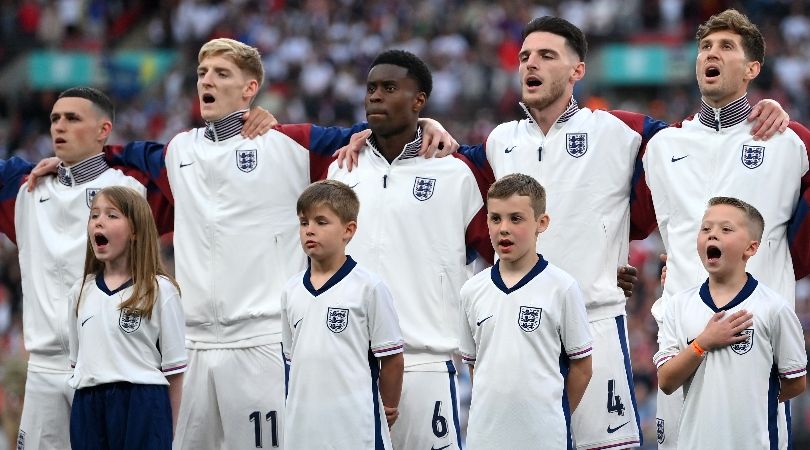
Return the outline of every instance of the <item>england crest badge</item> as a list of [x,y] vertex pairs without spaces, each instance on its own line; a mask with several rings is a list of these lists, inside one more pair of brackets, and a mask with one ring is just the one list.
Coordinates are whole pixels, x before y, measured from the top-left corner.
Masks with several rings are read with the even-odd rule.
[[257,149],[250,149],[248,150],[236,150],[236,164],[239,170],[247,173],[253,171],[257,166]]
[[665,426],[664,428],[665,423],[664,419],[656,418],[657,434],[657,440],[659,444],[663,444],[665,440]]
[[428,178],[416,177],[414,181],[413,190],[413,194],[415,198],[421,201],[425,201],[432,197],[434,192],[436,183],[436,179]]
[[92,207],[92,204],[93,200],[98,193],[102,189],[98,188],[87,188],[86,191],[86,202],[88,207]]
[[139,329],[141,322],[142,316],[138,311],[127,308],[123,308],[120,310],[119,321],[119,326],[121,330],[127,333],[131,333]]
[[749,169],[753,169],[760,166],[764,160],[764,146],[757,146],[743,145],[742,147],[741,160],[743,165]]
[[328,329],[334,333],[339,333],[345,330],[348,324],[349,316],[348,318],[349,310],[344,308],[335,308],[329,307],[327,311],[326,325]]
[[566,133],[566,149],[568,153],[572,156],[576,158],[580,157],[586,153],[588,148],[588,144],[587,133]]
[[736,353],[742,355],[750,351],[753,345],[754,333],[754,329],[746,329],[741,332],[738,336],[746,336],[746,340],[730,345],[731,349]]
[[521,329],[526,332],[531,332],[537,329],[541,320],[542,308],[521,306],[519,311],[518,324]]

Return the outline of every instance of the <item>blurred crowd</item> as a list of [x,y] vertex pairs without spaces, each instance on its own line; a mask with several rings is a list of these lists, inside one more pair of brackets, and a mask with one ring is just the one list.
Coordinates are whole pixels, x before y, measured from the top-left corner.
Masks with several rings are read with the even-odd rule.
[[[699,22],[728,7],[738,7],[760,26],[767,43],[765,67],[751,91],[752,99],[771,98],[778,100],[794,119],[810,125],[810,106],[806,93],[810,87],[810,2],[785,0],[578,0],[556,1],[494,0],[173,0],[169,1],[97,0],[0,0],[0,78],[16,59],[35,49],[79,50],[102,54],[121,49],[174,49],[177,53],[176,62],[165,75],[135,96],[116,96],[114,76],[102,88],[113,95],[118,110],[111,144],[138,139],[165,142],[177,132],[200,123],[195,87],[196,50],[211,37],[231,37],[257,47],[263,56],[267,79],[257,103],[274,113],[280,121],[346,125],[364,120],[363,101],[368,64],[380,50],[403,47],[426,59],[433,72],[434,88],[425,115],[436,118],[463,143],[481,143],[497,123],[520,117],[517,68],[522,26],[533,17],[558,14],[584,29],[589,38],[592,56],[608,43],[691,45]],[[651,359],[656,349],[656,326],[648,311],[659,293],[661,239],[655,236],[631,246],[631,264],[640,269],[640,281],[627,305],[632,361],[647,447],[655,448],[655,371]],[[52,154],[47,117],[59,89],[36,91],[25,86],[0,92],[0,159],[17,155],[33,161]],[[607,86],[586,77],[574,92],[581,105],[595,108],[632,110],[671,122],[695,113],[699,98],[695,82],[636,86]],[[15,382],[20,375],[16,361],[24,360],[20,329],[20,286],[14,245],[6,240],[0,244],[0,352],[2,356],[0,418],[7,430],[22,391]],[[806,330],[810,330],[810,280],[799,282],[796,308]],[[810,394],[793,401],[795,430],[810,430]],[[797,439],[810,439],[805,431]]]

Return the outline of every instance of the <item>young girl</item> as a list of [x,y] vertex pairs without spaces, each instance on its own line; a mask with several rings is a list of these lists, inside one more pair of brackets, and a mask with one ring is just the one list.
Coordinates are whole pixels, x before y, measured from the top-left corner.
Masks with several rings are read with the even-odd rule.
[[72,449],[170,449],[181,395],[183,373],[186,369],[187,358],[184,346],[184,321],[178,284],[163,270],[160,262],[156,227],[146,200],[133,189],[117,186],[103,189],[93,198],[88,227],[88,241],[83,278],[70,291],[70,360],[75,372],[68,383],[76,390],[71,412],[70,437]]

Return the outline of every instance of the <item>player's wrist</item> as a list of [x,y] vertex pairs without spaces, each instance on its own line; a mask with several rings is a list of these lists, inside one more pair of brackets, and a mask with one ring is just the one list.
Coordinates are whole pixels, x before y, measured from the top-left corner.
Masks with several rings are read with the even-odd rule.
[[696,339],[695,339],[691,342],[690,347],[695,354],[699,357],[703,357],[708,350],[699,344],[698,340]]

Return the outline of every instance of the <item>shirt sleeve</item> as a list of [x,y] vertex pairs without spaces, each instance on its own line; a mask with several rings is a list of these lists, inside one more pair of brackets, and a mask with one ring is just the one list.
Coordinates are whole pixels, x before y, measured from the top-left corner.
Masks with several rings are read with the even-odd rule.
[[780,378],[796,378],[806,375],[807,359],[804,343],[804,337],[800,321],[788,304],[784,303],[778,310],[771,327],[771,343],[774,353],[774,357]]
[[160,308],[159,321],[160,330],[159,335],[160,352],[162,357],[161,370],[165,376],[186,372],[188,360],[185,345],[185,320],[180,295],[176,287],[169,281],[161,278],[158,283],[159,287]]
[[461,291],[461,295],[459,311],[459,325],[460,351],[463,363],[474,366],[476,362],[477,352],[473,333],[475,329],[473,327],[475,319],[474,315],[470,310],[471,308],[470,293],[463,287]]
[[18,157],[13,157],[7,160],[0,160],[0,231],[8,237],[11,241],[16,243],[15,222],[14,217],[16,200],[22,184],[24,184],[27,178],[34,166],[33,164]]
[[404,347],[404,341],[395,309],[392,296],[387,286],[381,281],[371,289],[368,306],[368,322],[371,350],[376,358],[401,353]]
[[560,332],[563,348],[569,359],[578,359],[586,357],[590,355],[592,351],[592,337],[590,331],[582,292],[576,282],[573,282],[565,292],[565,297],[563,303]]
[[668,127],[667,123],[642,114],[624,111],[615,110],[608,112],[617,118],[630,128],[641,136],[641,142],[635,160],[633,173],[631,181],[630,201],[631,223],[630,236],[631,240],[646,238],[657,226],[656,218],[651,195],[646,182],[645,168],[643,164],[643,160],[649,140],[661,130]]
[[652,358],[656,368],[660,368],[664,363],[678,355],[683,348],[682,341],[678,338],[681,334],[681,328],[678,323],[679,319],[678,307],[674,304],[678,301],[676,296],[668,300],[664,309],[662,322],[659,331],[659,349]]
[[800,138],[806,154],[802,161],[804,168],[804,173],[801,179],[799,198],[793,214],[788,224],[787,233],[789,246],[793,262],[796,280],[800,279],[810,274],[810,166],[810,130],[792,121],[789,126]]
[[342,147],[348,144],[352,135],[365,129],[369,126],[365,121],[348,128],[334,127],[326,127],[310,124],[291,124],[279,125],[273,128],[291,139],[310,152],[310,181],[316,181],[326,178],[328,167],[334,159],[332,155]]
[[288,364],[292,362],[293,344],[293,338],[289,312],[288,311],[288,289],[285,288],[282,292],[280,298],[281,302],[281,316],[282,338],[282,350],[284,358]]

